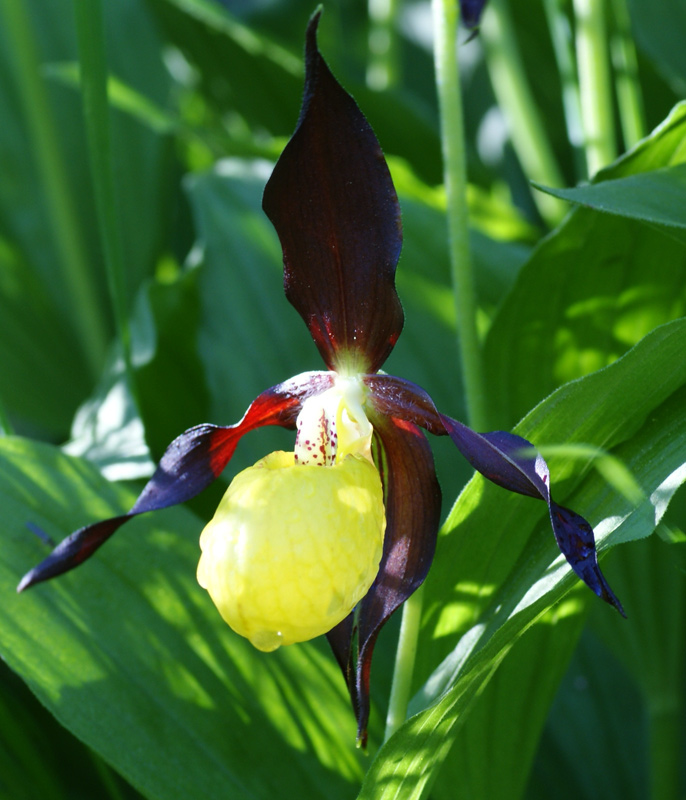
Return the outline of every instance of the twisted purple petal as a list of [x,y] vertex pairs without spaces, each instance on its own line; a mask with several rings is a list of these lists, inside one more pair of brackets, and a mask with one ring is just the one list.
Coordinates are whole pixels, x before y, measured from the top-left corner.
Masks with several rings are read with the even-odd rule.
[[332,375],[324,372],[305,373],[267,390],[255,399],[240,422],[232,426],[223,427],[206,424],[189,429],[174,440],[166,450],[155,473],[144,488],[130,512],[83,527],[62,541],[48,557],[23,577],[16,591],[20,591],[70,570],[89,558],[123,524],[136,515],[182,503],[195,496],[212,483],[221,473],[233,454],[240,438],[250,430],[267,425],[293,427],[303,401],[309,396],[322,392],[332,384]]
[[372,402],[379,412],[408,420],[438,435],[449,435],[455,445],[474,468],[491,481],[508,490],[543,500],[548,506],[553,532],[559,548],[578,577],[598,596],[613,606],[625,617],[622,605],[610,588],[599,567],[592,527],[583,517],[555,503],[551,498],[549,467],[530,442],[512,433],[501,431],[483,434],[477,433],[458,421],[439,413],[427,393],[416,385],[399,378],[384,375],[366,376],[365,381],[371,391]]

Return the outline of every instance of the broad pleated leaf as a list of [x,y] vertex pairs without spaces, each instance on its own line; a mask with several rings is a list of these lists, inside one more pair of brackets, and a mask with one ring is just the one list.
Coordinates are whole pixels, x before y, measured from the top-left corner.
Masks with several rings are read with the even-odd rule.
[[119,516],[134,501],[133,492],[109,483],[84,461],[64,456],[55,448],[16,438],[0,439],[0,500],[3,510],[0,585],[4,609],[0,619],[0,654],[62,723],[99,753],[148,797],[170,800],[231,797],[267,800],[276,796],[351,798],[364,772],[355,747],[355,727],[343,681],[324,641],[287,648],[266,657],[228,628],[195,578],[203,520],[180,507],[135,520],[83,569],[19,595],[13,590],[20,572],[39,558],[46,547],[24,525],[31,519],[57,539],[87,516]]
[[[682,230],[674,226],[666,236],[666,226],[659,230],[629,218],[577,206],[551,235],[542,240],[518,275],[516,283],[502,305],[487,336],[484,347],[489,417],[497,427],[510,428],[559,385],[609,365],[657,326],[686,314],[686,248],[672,233]],[[674,168],[685,161],[686,103],[678,104],[663,123],[643,142],[601,173],[588,191],[604,193],[603,183],[628,180],[650,180],[649,173],[667,167]],[[662,202],[646,194],[642,214],[649,218],[651,208]],[[639,213],[634,194],[634,215]]]
[[[437,548],[438,555],[426,587],[424,620],[420,644],[419,674],[425,679],[423,690],[414,698],[411,710],[418,712],[383,747],[369,773],[361,796],[379,798],[422,798],[468,712],[471,702],[521,634],[571,587],[572,570],[556,555],[556,546],[544,540],[547,523],[538,510],[541,506],[515,493],[495,498],[496,490],[477,476],[466,488],[452,512]],[[594,524],[600,551],[614,544],[646,536],[656,527],[673,493],[686,477],[686,425],[683,413],[686,388],[686,362],[679,356],[686,346],[686,320],[660,327],[613,366],[563,388],[532,412],[517,430],[528,438],[542,443],[553,440],[603,442],[627,465],[645,491],[645,499],[635,508],[590,473],[570,495],[572,462],[551,458],[555,485],[561,485],[565,502],[583,511]],[[432,667],[443,656],[440,667]]]
[[663,226],[670,232],[683,238],[686,231],[686,220],[682,211],[686,204],[686,164],[681,163],[676,165],[612,180],[606,180],[596,184],[564,189],[540,188],[557,197],[604,212],[642,221],[650,225]]

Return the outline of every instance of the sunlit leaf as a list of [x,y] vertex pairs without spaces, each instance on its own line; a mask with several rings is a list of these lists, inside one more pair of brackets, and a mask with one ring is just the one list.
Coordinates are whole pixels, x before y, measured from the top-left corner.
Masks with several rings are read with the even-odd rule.
[[[426,591],[425,633],[421,639],[421,676],[428,679],[412,704],[416,714],[384,746],[365,780],[362,797],[422,797],[430,784],[434,770],[442,763],[475,697],[520,635],[568,589],[572,580],[534,506],[526,498],[495,496],[495,490],[476,477],[465,489],[446,524]],[[671,497],[686,477],[686,424],[682,413],[686,380],[686,363],[675,368],[675,359],[686,343],[686,323],[679,321],[656,330],[614,366],[564,388],[532,412],[516,431],[541,444],[558,434],[564,441],[578,438],[617,447],[616,453],[627,465],[646,492],[646,500],[634,508],[596,479],[586,478],[565,501],[581,511],[593,522],[600,551],[616,543],[647,536],[656,527]],[[551,459],[551,470],[561,493],[572,464]],[[442,652],[445,656],[438,669],[430,670]]]
[[[686,245],[638,221],[585,208],[575,208],[555,232],[542,241],[519,272],[517,280],[489,330],[485,346],[487,390],[492,426],[513,426],[526,412],[561,384],[610,364],[659,324],[686,314]],[[676,167],[686,159],[683,143],[686,130],[686,105],[679,105],[657,130],[634,150],[600,174],[603,180],[587,190],[600,192],[605,182],[622,179],[643,179],[645,173],[667,166]],[[645,213],[655,201],[645,196]]]
[[58,540],[87,517],[120,513],[132,502],[132,495],[103,480],[92,467],[51,448],[9,437],[0,442],[0,496],[4,512],[0,566],[0,589],[5,602],[0,628],[0,653],[64,725],[99,752],[145,794],[163,798],[216,797],[231,791],[243,796],[268,798],[280,793],[348,797],[363,773],[354,745],[354,721],[338,668],[326,649],[314,644],[289,648],[267,658],[229,630],[195,580],[201,520],[182,509],[143,518],[76,573],[20,596],[13,591],[19,573],[44,554],[44,545],[25,526],[33,521]]
[[557,197],[604,212],[642,221],[648,224],[678,229],[675,233],[686,230],[686,221],[680,211],[686,203],[686,164],[681,163],[674,166],[617,179],[602,181],[596,184],[568,189],[554,189],[538,187]]

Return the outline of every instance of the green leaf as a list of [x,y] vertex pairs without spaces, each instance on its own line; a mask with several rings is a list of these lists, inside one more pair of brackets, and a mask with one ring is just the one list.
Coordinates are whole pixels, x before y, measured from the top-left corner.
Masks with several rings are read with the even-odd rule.
[[17,800],[34,800],[38,797],[48,800],[67,800],[83,797],[97,797],[103,800],[120,800],[142,797],[136,791],[114,772],[93,752],[70,734],[35,697],[17,675],[12,672],[6,664],[0,661],[0,796]]
[[648,8],[641,0],[629,0],[634,35],[638,44],[652,60],[665,77],[671,81],[675,91],[682,95],[686,87],[686,53],[683,47],[683,33],[686,28],[686,10],[680,0],[654,0]]
[[601,616],[592,614],[592,628],[620,660],[640,689],[644,707],[643,717],[647,722],[650,746],[648,762],[651,768],[651,797],[677,796],[680,791],[681,769],[685,742],[682,722],[684,711],[684,677],[686,666],[686,585],[684,578],[686,552],[683,545],[668,545],[657,536],[645,541],[637,542],[617,551],[612,560],[615,587],[631,600],[627,609],[630,625],[613,627]]
[[534,767],[527,797],[554,797],[558,800],[595,800],[599,797],[609,800],[641,800],[651,796],[648,791],[647,734],[641,699],[635,684],[622,666],[597,637],[587,631],[583,635],[551,711]]
[[155,467],[146,442],[144,429],[138,409],[130,391],[122,356],[117,352],[111,359],[92,397],[82,404],[74,418],[70,440],[64,447],[65,453],[85,458],[95,465],[108,480],[133,480],[151,475]]
[[354,745],[354,721],[340,672],[324,646],[314,644],[288,648],[266,657],[228,629],[195,579],[201,521],[184,509],[174,509],[133,522],[86,566],[59,580],[18,596],[14,591],[19,575],[44,555],[44,545],[25,526],[32,521],[58,540],[87,519],[120,513],[132,503],[132,494],[104,481],[86,462],[64,456],[53,448],[15,438],[0,440],[0,501],[3,511],[0,583],[4,609],[0,622],[0,654],[65,726],[95,749],[150,798],[235,797],[270,798],[278,795],[348,797],[364,772]]
[[485,798],[489,800],[514,800],[521,796],[526,786],[529,767],[536,753],[539,738],[559,684],[560,674],[565,671],[587,617],[585,611],[593,599],[583,587],[576,587],[566,601],[557,604],[532,625],[514,645],[469,711],[469,721],[458,732],[449,757],[440,769],[432,791],[432,798],[454,798],[456,785],[467,796]]
[[[81,297],[91,297],[88,302],[78,301],[66,287],[63,252],[56,244],[59,235],[48,212],[47,188],[51,181],[34,143],[27,98],[14,66],[8,25],[0,25],[0,115],[7,122],[0,127],[0,160],[7,166],[0,184],[0,227],[5,245],[23,266],[13,277],[11,294],[2,283],[0,297],[7,353],[0,354],[7,410],[21,430],[58,440],[66,437],[75,408],[88,392],[101,364],[89,363],[84,355],[89,342],[97,342],[90,350],[104,351],[102,339],[113,332],[105,276],[101,260],[83,129],[82,107],[75,91],[39,77],[47,98],[54,137],[48,145],[62,174],[61,194],[52,201],[60,209],[73,208],[73,229],[60,235],[70,239],[73,252],[80,252],[85,269],[78,282]],[[170,197],[166,180],[170,154],[167,141],[122,113],[112,115],[112,137],[117,167],[118,213],[123,241],[127,297],[131,301],[143,277],[152,272],[162,231],[168,228]],[[112,69],[141,94],[164,106],[171,81],[162,63],[160,40],[145,9],[135,0],[124,0],[106,7]],[[70,0],[24,3],[38,49],[36,60],[40,67],[50,60],[73,61],[75,57],[73,10]],[[53,377],[62,372],[63,382]]]
[[[4,406],[22,430],[31,430],[36,435],[42,434],[57,437],[66,436],[74,409],[88,390],[88,378],[78,354],[78,345],[72,330],[55,307],[52,296],[35,271],[18,250],[0,237],[0,373],[3,377],[0,393]],[[46,403],[45,385],[50,387],[50,402]]]
[[[261,196],[271,168],[267,162],[225,159],[209,172],[190,177],[186,183],[198,237],[190,257],[189,268],[197,273],[198,319],[196,342],[209,397],[208,421],[224,424],[238,421],[254,398],[266,388],[303,371],[320,368],[321,361],[306,329],[284,296],[281,250],[275,232],[261,209]],[[281,430],[265,430],[245,440],[237,454],[236,469],[253,463],[266,453],[264,441],[280,445],[270,449],[284,449],[288,434]]]
[[[365,779],[361,797],[424,797],[476,697],[521,634],[571,587],[573,575],[555,547],[542,504],[503,492],[476,476],[462,493],[445,526],[432,572],[426,586],[424,623],[420,643],[420,677],[428,679],[411,706],[418,712],[383,747]],[[686,363],[680,355],[686,345],[686,319],[659,328],[612,366],[561,389],[532,412],[515,431],[534,442],[583,441],[606,447],[625,462],[648,495],[636,508],[594,479],[574,477],[571,459],[550,459],[554,496],[584,514],[594,525],[600,552],[617,543],[647,536],[659,522],[674,491],[686,478],[686,421],[682,412],[686,398]],[[580,607],[572,602],[567,614],[580,613]],[[440,657],[441,665],[428,674]]]
[[614,180],[606,180],[596,184],[568,189],[555,189],[539,186],[543,190],[557,197],[604,212],[642,221],[649,224],[681,229],[686,229],[686,220],[680,211],[686,204],[686,164],[682,164]]
[[197,69],[202,93],[219,113],[231,112],[243,116],[249,124],[263,127],[275,135],[288,136],[295,125],[302,91],[303,71],[301,59],[282,47],[257,34],[238,21],[219,5],[202,0],[148,0],[147,5],[164,31],[168,41],[177,46]]
[[[491,326],[484,347],[489,415],[493,427],[510,427],[559,385],[610,364],[658,325],[686,314],[686,249],[682,243],[632,219],[576,207],[557,230],[541,242],[519,272],[517,280]],[[686,104],[680,104],[654,133],[627,155],[601,173],[602,181],[587,190],[601,193],[606,182],[643,176],[665,167],[676,167],[686,161]]]

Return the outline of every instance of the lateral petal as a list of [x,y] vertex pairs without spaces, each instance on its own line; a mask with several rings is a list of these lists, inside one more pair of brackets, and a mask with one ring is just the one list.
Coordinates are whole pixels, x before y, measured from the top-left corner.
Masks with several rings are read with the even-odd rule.
[[308,26],[306,40],[306,79],[303,103],[297,128],[277,163],[264,191],[263,208],[279,235],[283,251],[285,294],[304,320],[327,366],[338,371],[377,371],[392,349],[403,327],[403,312],[395,290],[394,275],[402,244],[400,212],[397,196],[380,146],[370,126],[352,98],[334,78],[318,50],[316,36],[320,13],[316,12]]
[[240,422],[227,427],[204,424],[189,429],[174,440],[166,450],[155,473],[144,488],[130,512],[83,527],[64,539],[51,554],[22,578],[17,591],[22,591],[38,583],[57,576],[77,566],[87,559],[123,524],[138,514],[161,509],[184,502],[197,495],[218,477],[231,458],[240,439],[247,432],[266,425],[294,427],[299,409],[306,398],[330,387],[333,381],[331,374],[324,372],[311,372],[299,375],[262,393],[253,402]]
[[613,606],[625,617],[622,605],[610,588],[599,567],[592,527],[583,517],[555,503],[551,497],[549,468],[542,456],[536,452],[532,444],[520,436],[504,431],[479,434],[458,421],[439,413],[428,394],[422,389],[409,381],[386,375],[366,376],[365,382],[371,391],[372,403],[380,412],[407,420],[439,435],[447,434],[469,463],[485,477],[503,488],[544,501],[548,506],[552,527],[558,547],[578,577],[598,596]]
[[357,626],[358,653],[355,674],[353,704],[358,720],[358,743],[366,744],[369,713],[369,689],[372,655],[379,632],[390,617],[414,592],[424,580],[432,563],[440,521],[441,495],[430,447],[421,430],[413,422],[374,415],[372,419],[376,434],[383,450],[382,479],[384,483],[387,524],[384,546],[384,553],[376,580],[360,605]]

